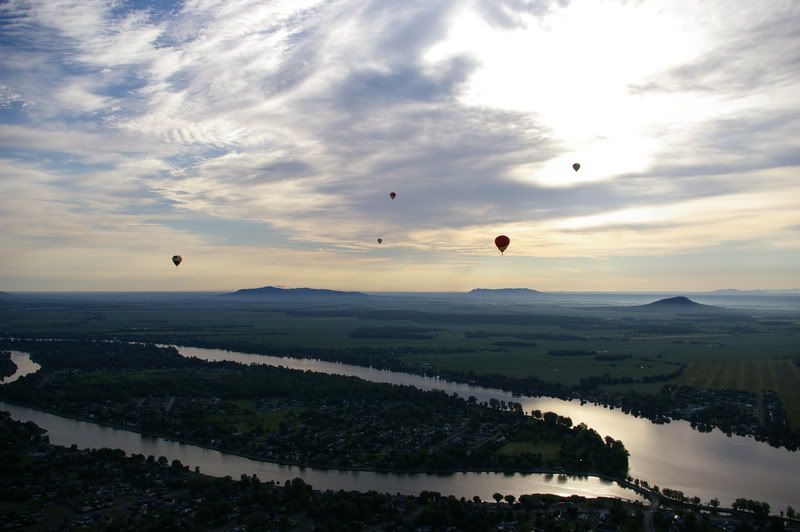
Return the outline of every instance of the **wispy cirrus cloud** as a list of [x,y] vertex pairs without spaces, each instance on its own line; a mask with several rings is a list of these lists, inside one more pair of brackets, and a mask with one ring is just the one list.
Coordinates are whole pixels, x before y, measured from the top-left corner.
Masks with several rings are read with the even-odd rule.
[[[190,282],[197,288],[241,283],[258,269],[242,269],[234,256],[262,256],[284,250],[271,276],[296,279],[296,265],[313,255],[342,270],[333,278],[322,264],[308,276],[358,288],[355,278],[378,285],[391,274],[394,288],[423,286],[421,276],[470,269],[453,283],[480,283],[479,256],[489,253],[495,232],[512,234],[512,256],[586,262],[578,268],[520,266],[557,288],[570,287],[597,258],[648,257],[680,263],[688,253],[714,255],[724,245],[778,256],[800,262],[796,233],[800,208],[794,177],[798,166],[800,64],[797,60],[799,9],[790,2],[766,2],[755,11],[747,2],[711,2],[678,8],[672,3],[529,1],[350,0],[137,2],[13,0],[0,5],[0,157],[0,193],[16,201],[0,211],[5,247],[16,249],[16,261],[0,279],[30,289],[36,282],[14,272],[47,241],[49,255],[77,263],[76,253],[122,257],[138,265],[179,246],[201,254],[217,245],[223,257]],[[78,281],[94,274],[89,265],[70,274]],[[227,229],[247,232],[247,237],[221,238]],[[373,257],[378,234],[387,244]],[[576,159],[584,165],[577,175],[570,166]],[[385,196],[390,189],[400,194],[394,203]]]

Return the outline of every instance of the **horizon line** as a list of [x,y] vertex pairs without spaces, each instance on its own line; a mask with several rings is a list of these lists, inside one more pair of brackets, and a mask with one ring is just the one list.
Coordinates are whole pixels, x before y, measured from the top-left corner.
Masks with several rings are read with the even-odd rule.
[[671,293],[690,293],[694,294],[722,292],[800,292],[800,288],[759,288],[747,289],[731,288],[709,289],[663,289],[641,290],[543,290],[525,287],[506,287],[494,288],[478,287],[470,289],[433,291],[419,290],[370,290],[348,289],[316,288],[305,286],[290,287],[266,285],[262,287],[227,289],[189,290],[48,290],[0,290],[0,294],[46,294],[50,293],[63,294],[92,294],[115,293],[137,294],[158,293],[168,293],[219,294],[246,289],[254,289],[270,287],[286,290],[297,289],[327,290],[345,292],[361,292],[367,294],[468,294],[473,290],[528,290],[543,294],[562,294],[567,293],[632,294]]

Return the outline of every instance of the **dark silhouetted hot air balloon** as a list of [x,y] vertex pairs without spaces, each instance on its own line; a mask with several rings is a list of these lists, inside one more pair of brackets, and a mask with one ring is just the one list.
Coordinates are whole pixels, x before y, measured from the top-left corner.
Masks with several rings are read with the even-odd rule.
[[393,200],[396,198],[397,194],[393,191],[389,193],[390,198]]
[[578,163],[574,163],[572,166],[572,167],[576,173],[580,168],[582,166]]
[[176,265],[174,266],[178,267],[182,261],[182,257],[178,255],[176,255],[172,257],[172,262]]
[[502,254],[506,250],[510,243],[510,238],[504,235],[500,235],[495,238],[495,244]]
[[377,241],[380,244],[382,244],[383,240],[382,238],[378,238]]

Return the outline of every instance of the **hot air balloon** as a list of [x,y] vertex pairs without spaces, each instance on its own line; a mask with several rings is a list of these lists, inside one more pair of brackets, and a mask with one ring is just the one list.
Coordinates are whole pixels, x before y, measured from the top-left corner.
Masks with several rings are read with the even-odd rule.
[[504,235],[500,235],[495,238],[495,244],[502,254],[506,250],[510,243],[510,238]]
[[393,191],[389,193],[390,198],[393,200],[396,198],[397,194]]
[[572,166],[572,167],[576,173],[580,168],[582,166],[578,163],[574,163]]
[[178,255],[176,255],[172,257],[172,262],[176,265],[174,266],[178,267],[182,261],[182,257]]
[[383,240],[382,238],[378,238],[377,241],[380,244],[382,244]]

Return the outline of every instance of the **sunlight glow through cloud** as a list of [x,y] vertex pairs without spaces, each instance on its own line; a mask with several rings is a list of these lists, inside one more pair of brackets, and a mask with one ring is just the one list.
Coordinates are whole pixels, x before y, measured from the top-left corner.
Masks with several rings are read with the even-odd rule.
[[[447,39],[428,52],[427,60],[436,61],[453,54],[468,53],[479,59],[480,67],[473,75],[461,100],[470,105],[483,105],[532,113],[550,128],[550,134],[561,148],[561,153],[540,164],[520,167],[512,175],[515,179],[544,186],[567,187],[586,182],[607,180],[621,175],[646,171],[657,155],[660,130],[664,126],[702,120],[711,114],[712,99],[702,95],[636,95],[632,88],[656,74],[694,59],[708,39],[700,27],[687,27],[686,19],[691,13],[671,13],[653,4],[626,5],[608,2],[576,2],[559,9],[544,21],[528,15],[524,26],[511,29],[494,27],[475,13],[465,12],[454,24]],[[582,173],[567,172],[573,161],[592,161]]]
[[[317,285],[354,289],[467,289],[498,273],[540,289],[586,288],[586,272],[614,260],[615,270],[596,269],[595,288],[625,288],[625,258],[630,258],[631,287],[647,279],[633,264],[652,264],[652,288],[672,286],[680,278],[656,273],[667,265],[705,262],[735,269],[725,277],[752,286],[750,265],[757,256],[782,267],[758,274],[771,286],[793,286],[792,270],[800,269],[800,193],[796,181],[800,158],[800,4],[788,0],[687,2],[452,0],[297,1],[191,0],[171,3],[52,0],[17,0],[0,5],[5,24],[0,50],[0,196],[13,199],[0,204],[1,246],[0,290],[80,287],[229,288],[267,283]],[[150,270],[179,247],[193,273],[179,280]],[[506,262],[495,266],[492,238],[503,231],[513,238]],[[711,289],[716,281],[710,266],[707,277],[686,280]],[[398,190],[398,200],[387,200],[388,190]],[[114,275],[102,269],[118,260]]]

